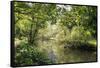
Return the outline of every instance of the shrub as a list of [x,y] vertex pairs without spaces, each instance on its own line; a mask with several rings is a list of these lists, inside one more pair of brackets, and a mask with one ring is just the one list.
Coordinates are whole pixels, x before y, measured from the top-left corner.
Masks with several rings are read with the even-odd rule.
[[21,66],[26,65],[34,65],[47,64],[51,64],[51,63],[46,54],[46,53],[39,51],[39,49],[37,47],[33,46],[31,46],[25,43],[21,43],[20,46],[19,46],[16,48],[15,61],[16,66],[20,66],[21,64]]

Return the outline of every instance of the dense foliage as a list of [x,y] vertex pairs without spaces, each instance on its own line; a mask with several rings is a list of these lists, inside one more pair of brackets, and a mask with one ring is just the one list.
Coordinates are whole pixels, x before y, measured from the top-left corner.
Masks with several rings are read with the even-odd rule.
[[[14,2],[14,7],[15,25],[15,64],[18,65],[37,65],[46,64],[59,63],[63,63],[72,62],[71,58],[70,61],[63,61],[61,57],[59,57],[64,51],[67,52],[66,48],[68,48],[80,50],[87,51],[91,51],[95,52],[96,50],[97,29],[97,8],[94,6],[84,6],[66,5],[48,4],[33,3],[23,2]],[[93,59],[89,60],[92,61],[92,60]],[[72,61],[75,62],[77,61]],[[65,57],[67,57],[66,55]]]

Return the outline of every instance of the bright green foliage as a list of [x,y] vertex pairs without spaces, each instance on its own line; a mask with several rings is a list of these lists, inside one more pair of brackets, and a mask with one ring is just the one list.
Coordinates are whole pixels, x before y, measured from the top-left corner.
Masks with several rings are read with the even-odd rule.
[[[15,63],[17,66],[30,65],[39,65],[44,64],[63,63],[78,62],[91,61],[95,61],[96,56],[96,49],[97,29],[97,7],[93,6],[84,6],[66,5],[48,4],[33,3],[23,2],[14,2],[14,7],[15,25]],[[75,54],[73,50],[77,50]],[[86,55],[86,50],[89,53],[87,54]],[[91,58],[89,59],[88,60],[88,55]],[[67,53],[65,52],[71,52],[69,53],[65,54]],[[84,56],[85,55],[87,56]],[[82,57],[79,57],[80,56]]]
[[20,66],[27,65],[32,65],[45,64],[51,64],[51,62],[47,57],[46,53],[42,52],[37,48],[29,45],[30,44],[24,43],[20,43],[20,44],[16,49],[16,55],[15,59],[17,59],[15,61],[16,65],[22,65]]

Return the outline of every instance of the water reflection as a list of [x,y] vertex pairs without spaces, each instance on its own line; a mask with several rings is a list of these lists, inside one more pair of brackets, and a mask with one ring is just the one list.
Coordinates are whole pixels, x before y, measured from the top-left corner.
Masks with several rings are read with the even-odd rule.
[[[74,49],[68,48],[64,48],[65,44],[60,42],[63,40],[64,40],[65,36],[63,29],[59,27],[59,30],[58,27],[60,25],[50,25],[49,23],[49,27],[47,29],[47,34],[46,32],[43,36],[42,34],[42,39],[40,39],[38,40],[38,44],[42,50],[47,52],[48,57],[51,61],[53,63],[64,63],[79,62],[85,62],[96,61],[96,52],[95,51],[93,52],[94,51],[91,52],[86,50],[82,51],[84,50]],[[52,29],[50,28],[53,27]]]

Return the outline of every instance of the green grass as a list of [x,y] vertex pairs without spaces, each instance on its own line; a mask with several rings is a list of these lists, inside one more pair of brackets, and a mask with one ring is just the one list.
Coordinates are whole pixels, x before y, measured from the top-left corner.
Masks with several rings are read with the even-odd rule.
[[97,40],[92,40],[88,41],[88,43],[95,47],[96,47],[97,42],[95,41]]

